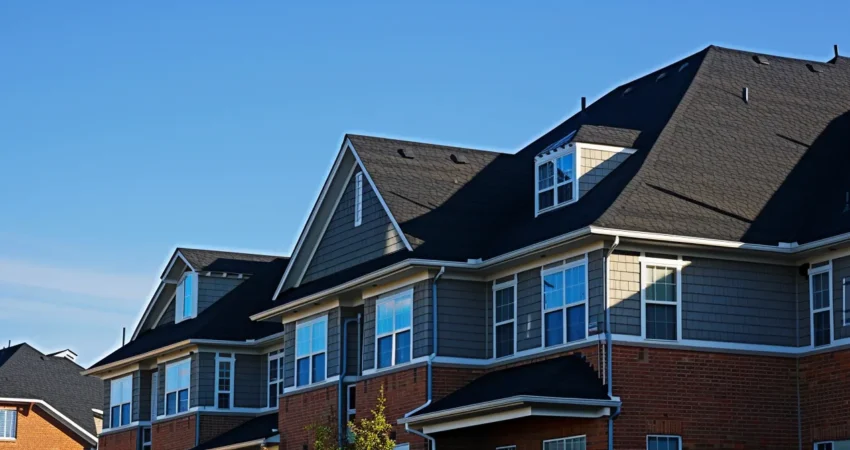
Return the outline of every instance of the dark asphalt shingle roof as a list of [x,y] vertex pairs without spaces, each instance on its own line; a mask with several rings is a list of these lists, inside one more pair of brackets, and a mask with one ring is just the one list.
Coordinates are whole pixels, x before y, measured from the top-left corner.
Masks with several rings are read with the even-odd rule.
[[417,416],[491,401],[519,396],[532,396],[600,400],[608,400],[607,389],[597,374],[581,355],[574,354],[488,373],[423,409],[413,416]]
[[208,271],[252,274],[267,263],[279,258],[276,256],[211,250],[184,248],[176,249],[181,253],[196,271]]
[[283,331],[280,323],[250,321],[249,317],[272,306],[271,300],[290,258],[276,257],[270,261],[256,266],[254,275],[244,281],[199,314],[198,317],[175,324],[164,325],[142,333],[133,340],[96,363],[90,368],[94,368],[118,361],[188,339],[210,339],[243,341],[249,339],[257,339]]
[[262,439],[269,438],[279,433],[272,430],[278,429],[278,413],[275,412],[254,418],[237,427],[214,438],[192,449],[193,450],[205,450]]
[[103,382],[94,377],[81,375],[82,367],[64,357],[48,356],[24,343],[0,350],[0,397],[15,398],[39,399],[44,401],[91,434],[97,436],[92,409],[103,409]]
[[628,129],[595,125],[588,125],[586,124],[579,127],[574,137],[574,141],[583,143],[598,144],[623,147],[628,148],[634,148],[635,144],[640,136],[641,131]]

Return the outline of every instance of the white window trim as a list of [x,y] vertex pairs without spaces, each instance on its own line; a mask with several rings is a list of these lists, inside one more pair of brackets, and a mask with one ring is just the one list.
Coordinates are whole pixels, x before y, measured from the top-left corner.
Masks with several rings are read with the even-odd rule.
[[[229,404],[227,409],[234,409],[235,368],[236,370],[235,363],[236,362],[235,353],[230,353],[231,357],[223,356],[221,352],[216,353],[215,364],[215,394],[214,405],[217,409],[221,408],[219,401],[219,394],[228,394],[229,398]],[[221,391],[219,383],[220,379],[220,368],[219,366],[221,362],[226,362],[230,364],[230,387],[229,391]]]
[[[197,317],[198,311],[198,294],[199,274],[196,272],[185,272],[178,283],[175,292],[175,323],[177,323]],[[184,316],[183,312],[184,304],[184,296],[182,286],[187,276],[191,276],[192,284],[192,314],[188,316]]]
[[[494,283],[492,289],[492,322],[493,320],[492,332],[493,358],[498,359],[504,358],[515,355],[517,352],[517,303],[517,275],[514,273],[512,280],[498,284]],[[496,322],[496,292],[501,290],[513,288],[513,319]],[[511,353],[497,358],[497,336],[496,329],[500,326],[504,325],[513,323],[513,349]]]
[[842,280],[842,297],[843,301],[842,318],[842,323],[844,327],[850,325],[850,321],[848,321],[848,311],[847,290],[847,286],[850,281],[850,277],[844,277]]
[[[133,375],[128,375],[114,379],[110,381],[110,409],[109,407],[110,414],[108,428],[116,428],[126,426],[132,422],[133,398],[132,400],[133,384]],[[130,397],[129,402],[115,403],[112,386],[116,383],[129,383],[130,389]],[[121,414],[124,404],[129,404],[130,417],[126,424],[123,424],[120,416],[119,415],[118,427],[111,427],[113,418],[112,413],[112,409],[117,406],[119,407],[119,414]]]
[[[414,289],[411,287],[380,297],[375,304],[375,329],[374,352],[374,366],[376,370],[387,370],[399,365],[408,364],[413,361],[413,331]],[[395,302],[398,298],[410,296],[411,305],[410,310],[410,326],[400,329],[395,329],[395,308],[393,304],[393,328],[390,332],[381,334],[377,333],[378,323],[378,308],[382,303]],[[396,336],[405,331],[409,331],[410,335],[410,352],[407,363],[396,364]],[[388,336],[392,336],[392,348],[391,365],[384,367],[379,367],[378,352],[378,340]]]
[[[12,412],[13,421],[10,436],[0,436],[0,442],[13,442],[17,440],[17,435],[18,417],[17,408],[0,408],[0,411],[7,411]],[[9,413],[7,412],[3,414],[4,416]],[[6,420],[5,416],[2,420]]]
[[585,443],[586,441],[586,435],[576,435],[574,436],[564,437],[553,439],[544,440],[541,445],[541,448],[545,448],[545,444],[552,442],[562,441],[566,441],[574,439],[585,438]]
[[[141,438],[140,438],[142,449],[144,449],[146,445],[148,449],[153,448],[151,447],[152,435],[152,427],[148,426],[149,427],[143,427],[141,431]],[[144,438],[144,431],[146,428],[149,432],[149,440],[145,441]]]
[[[589,329],[589,280],[588,259],[587,254],[584,254],[582,259],[568,263],[545,269],[541,267],[540,280],[541,291],[540,292],[541,316],[541,345],[543,349],[557,348],[559,346],[572,344],[579,342],[586,341],[589,336],[588,327]],[[565,271],[583,265],[585,266],[585,298],[582,302],[578,302],[567,304],[565,297],[562,306],[553,308],[547,310],[545,306],[545,277],[551,274]],[[546,323],[545,318],[546,314],[558,310],[564,311],[563,338],[562,343],[547,347],[545,342],[546,332]],[[566,310],[580,305],[584,305],[585,313],[585,334],[584,338],[572,341],[568,341],[568,328]],[[563,295],[566,296],[566,285],[564,285],[564,290]]]
[[674,438],[678,440],[678,450],[682,450],[683,442],[681,436],[675,435],[668,435],[652,434],[646,436],[646,447],[648,450],[649,446],[649,442],[650,438]]
[[[685,264],[680,255],[677,259],[649,258],[641,255],[640,260],[640,270],[641,288],[640,292],[641,300],[641,339],[650,341],[663,342],[679,342],[683,340],[682,331],[682,326],[683,322],[682,315],[682,268]],[[677,322],[676,327],[677,338],[675,340],[657,339],[651,339],[646,337],[646,324],[647,320],[646,307],[647,304],[656,304],[672,306],[670,302],[648,300],[646,297],[646,291],[648,283],[647,276],[647,266],[661,267],[666,268],[672,268],[676,270],[676,318]]]
[[[191,408],[191,358],[186,358],[184,359],[166,364],[165,377],[165,388],[163,400],[164,402],[164,417],[174,416],[188,412]],[[187,391],[187,411],[179,411],[179,392],[183,389],[168,390],[167,375],[169,368],[181,365],[186,363],[189,367],[189,385],[185,388]],[[175,413],[169,415],[167,409],[167,398],[170,393],[175,393]]]
[[355,176],[355,208],[354,215],[355,213],[354,226],[357,227],[362,224],[363,188],[363,171],[358,171]]
[[[267,359],[268,363],[267,368],[266,398],[267,408],[275,408],[279,407],[279,398],[282,391],[279,385],[284,384],[284,377],[283,373],[284,365],[280,362],[284,360],[284,349],[280,349],[277,354],[267,353]],[[272,363],[276,365],[278,369],[278,377],[277,381],[272,382],[270,377],[268,374],[270,371]],[[274,384],[278,399],[276,406],[272,406],[269,401],[272,388]]]
[[[579,172],[581,152],[580,148],[574,142],[566,144],[546,155],[535,159],[534,177],[535,218],[543,213],[551,211],[574,203],[578,201],[579,191]],[[554,205],[541,209],[539,205],[539,196],[540,192],[539,185],[539,167],[544,164],[570,154],[574,154],[573,197],[572,201],[561,203],[557,203],[557,189],[559,185],[557,181],[557,166],[553,175],[553,186],[545,190],[553,189]],[[567,183],[560,183],[562,185]]]
[[[829,260],[828,264],[815,268],[809,269],[808,274],[810,310],[810,344],[811,348],[822,348],[832,345],[835,339],[834,312],[833,279],[832,260]],[[828,290],[829,306],[825,308],[814,309],[814,298],[813,281],[814,275],[828,273]],[[829,312],[829,318],[830,330],[828,343],[817,347],[815,347],[815,338],[814,317],[816,313],[827,311]]]
[[153,372],[151,378],[151,419],[155,418],[158,413],[158,392],[159,372]]
[[[328,321],[328,314],[307,321],[297,323],[295,337],[296,337],[295,348],[295,387],[303,387],[315,384],[317,381],[313,380],[313,357],[320,354],[325,354],[325,371],[324,378],[321,382],[327,380],[328,362]],[[311,326],[321,322],[325,322],[325,329],[324,350],[313,353],[312,346],[312,329],[311,332],[310,352],[306,355],[298,355],[298,330],[305,327]],[[308,384],[298,385],[298,361],[305,358],[308,358],[308,371],[310,380]]]

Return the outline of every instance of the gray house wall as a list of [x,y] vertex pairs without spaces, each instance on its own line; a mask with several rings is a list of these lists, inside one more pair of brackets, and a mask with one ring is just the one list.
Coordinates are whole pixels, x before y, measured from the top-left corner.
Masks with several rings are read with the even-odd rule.
[[[431,350],[431,310],[431,279],[422,281],[413,284],[413,358],[430,355]],[[364,370],[375,368],[375,338],[376,302],[381,296],[365,298],[363,313],[363,338],[362,365]],[[438,283],[438,302],[440,293],[448,280],[443,280]],[[410,286],[399,289],[408,289]],[[438,303],[438,315],[440,313]],[[392,294],[388,293],[383,296]]]
[[340,308],[334,308],[327,313],[328,317],[327,340],[327,355],[326,357],[327,377],[332,377],[340,374],[341,343]]
[[443,356],[469,358],[487,358],[487,291],[487,283],[482,282],[448,279],[443,279],[438,284],[437,308],[438,344],[438,355]]
[[517,350],[521,351],[542,347],[542,324],[541,320],[542,306],[541,299],[542,291],[541,272],[540,267],[517,273]]
[[192,354],[190,397],[190,407],[203,406],[213,407],[215,404],[214,398],[215,392],[215,352],[200,352]]
[[843,322],[844,312],[843,289],[843,279],[850,277],[850,257],[833,259],[833,293],[832,298],[834,326],[834,339],[838,339],[850,337],[850,326],[845,327]]
[[291,387],[295,385],[294,370],[295,372],[295,337],[296,323],[294,322],[284,323],[284,387]]
[[630,156],[630,153],[604,151],[600,150],[586,149],[582,149],[581,156],[579,187],[580,198],[584,195]]
[[156,328],[167,325],[175,323],[176,317],[176,307],[174,298],[172,297],[169,302],[159,322],[157,323]]
[[[267,355],[258,355],[236,354],[233,382],[234,407],[243,407],[250,408],[266,406],[265,396],[267,391],[267,382],[263,383],[262,359],[267,359]],[[213,377],[213,381],[215,378],[215,371],[218,368],[214,368]]]
[[799,274],[796,278],[796,294],[798,317],[798,340],[797,345],[802,347],[811,345],[811,312],[809,294],[809,283],[808,276]]
[[104,389],[103,398],[104,399],[103,412],[103,429],[110,428],[111,422],[110,418],[111,410],[111,380],[103,380]]
[[361,314],[361,323],[363,307],[344,307],[340,309],[340,333],[344,332],[344,325],[346,320],[352,319],[348,326],[347,334],[344,339],[344,344],[346,348],[345,356],[347,360],[345,367],[346,373],[343,375],[359,375],[359,366],[358,368],[360,354],[359,349],[359,339],[357,319],[358,314]]
[[157,387],[157,397],[159,401],[157,403],[157,416],[161,416],[165,414],[165,373],[166,364],[159,364],[157,367],[157,371],[160,375],[159,376]]
[[588,335],[594,326],[597,332],[602,332],[604,329],[604,295],[603,284],[604,278],[603,249],[587,253],[588,263],[587,269],[588,313]]
[[228,278],[212,276],[207,276],[201,275],[198,279],[198,314],[200,314],[215,302],[231,291],[244,280],[235,278]]
[[613,333],[638,336],[641,334],[641,289],[639,253],[617,251],[611,255],[609,261],[609,296],[611,304],[611,328]]
[[347,184],[336,210],[332,215],[327,228],[305,273],[303,282],[311,281],[366,261],[403,249],[404,245],[374,191],[364,176],[363,181],[362,206],[362,222],[360,226],[354,227],[356,169]]
[[[138,382],[139,380],[138,388],[139,392],[138,401],[133,404],[133,420],[151,420],[151,388],[152,374],[155,372],[151,370],[143,370],[138,372],[139,373]],[[136,381],[137,379],[134,375],[134,392],[136,391],[137,387]],[[134,393],[134,400],[136,397]]]

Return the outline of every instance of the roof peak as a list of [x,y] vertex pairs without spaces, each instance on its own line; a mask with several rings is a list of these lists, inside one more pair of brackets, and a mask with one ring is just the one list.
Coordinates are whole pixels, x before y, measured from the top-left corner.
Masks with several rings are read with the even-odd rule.
[[438,143],[421,141],[374,135],[370,135],[351,133],[346,133],[345,138],[358,138],[373,139],[383,141],[395,142],[401,144],[427,146],[449,150],[454,150],[500,154],[509,154],[509,153],[493,150],[468,147],[451,144]]

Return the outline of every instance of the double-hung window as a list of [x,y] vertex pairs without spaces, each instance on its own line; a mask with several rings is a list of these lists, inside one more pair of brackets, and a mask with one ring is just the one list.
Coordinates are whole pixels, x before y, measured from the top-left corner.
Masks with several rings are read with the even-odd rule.
[[303,386],[324,381],[327,375],[326,361],[327,345],[327,315],[297,325],[296,334],[296,360],[297,386]]
[[197,305],[198,277],[196,273],[192,272],[186,272],[183,276],[177,287],[175,297],[175,315],[176,313],[175,321],[180,322],[197,316]]
[[9,440],[15,440],[16,438],[17,409],[0,409],[0,441]]
[[543,327],[544,345],[547,347],[580,340],[586,338],[587,330],[587,282],[586,259],[558,266],[543,269],[542,274],[543,308]]
[[543,450],[586,450],[586,436],[575,436],[575,437],[547,440],[543,442]]
[[363,172],[358,172],[355,176],[355,220],[354,226],[356,227],[362,224],[363,196]]
[[413,289],[407,289],[379,299],[376,304],[376,352],[377,368],[384,368],[408,362],[412,359],[412,309]]
[[576,177],[576,147],[572,144],[565,144],[562,148],[544,151],[536,160],[535,183],[535,205],[537,214],[544,211],[574,202],[578,197],[578,183]]
[[218,353],[216,357],[216,378],[215,382],[216,388],[216,408],[223,409],[229,409],[233,408],[233,385],[235,358],[232,353]]
[[642,269],[643,287],[641,291],[642,301],[642,329],[643,337],[647,339],[675,341],[681,339],[681,268],[684,263],[680,260],[670,260],[642,257]]
[[647,435],[647,450],[681,450],[682,446],[682,442],[681,437],[677,436],[657,435]]
[[189,395],[191,364],[190,359],[185,359],[181,361],[166,365],[165,398],[165,409],[166,415],[172,415],[188,411],[189,407]]
[[514,354],[516,350],[516,278],[512,277],[509,281],[494,284],[493,291],[493,332],[495,357],[498,358]]
[[284,350],[277,350],[268,353],[268,378],[267,407],[274,408],[278,406],[278,397],[283,394],[284,382]]
[[110,381],[110,427],[115,428],[122,426],[127,425],[131,422],[132,386],[132,375]]
[[810,295],[811,309],[812,345],[816,347],[830,344],[832,340],[832,336],[831,273],[831,264],[827,264],[809,270]]

